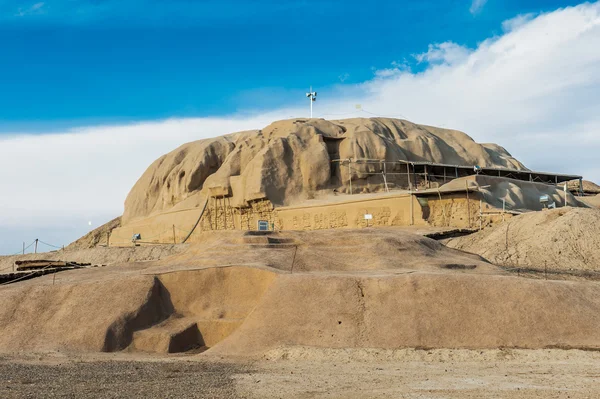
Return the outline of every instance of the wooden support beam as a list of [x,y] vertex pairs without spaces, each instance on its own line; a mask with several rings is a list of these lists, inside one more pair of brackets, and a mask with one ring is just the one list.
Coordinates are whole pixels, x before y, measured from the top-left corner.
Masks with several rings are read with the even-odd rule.
[[417,182],[415,166],[413,163],[413,177],[414,185],[414,189],[417,190]]

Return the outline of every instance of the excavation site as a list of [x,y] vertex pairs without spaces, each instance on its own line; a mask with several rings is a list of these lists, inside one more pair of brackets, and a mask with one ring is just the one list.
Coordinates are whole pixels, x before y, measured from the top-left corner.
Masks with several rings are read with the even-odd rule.
[[[593,397],[600,388],[600,272],[599,265],[600,210],[595,206],[600,187],[577,176],[530,170],[498,144],[478,144],[465,133],[388,118],[360,118],[331,121],[315,118],[277,121],[263,129],[230,134],[185,144],[154,161],[124,199],[124,214],[66,246],[49,252],[28,253],[0,258],[0,368],[6,376],[2,397],[49,396],[72,397],[115,392],[112,388],[127,386],[130,397],[145,397],[150,387],[160,397],[297,397],[404,397],[417,391],[425,397]],[[503,377],[513,370],[523,376],[509,384]],[[564,379],[545,380],[544,374],[560,374]]]

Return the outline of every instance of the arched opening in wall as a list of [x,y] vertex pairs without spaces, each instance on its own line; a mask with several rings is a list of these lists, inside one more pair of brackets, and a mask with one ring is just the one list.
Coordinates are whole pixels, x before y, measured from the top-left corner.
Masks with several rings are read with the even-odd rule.
[[330,178],[330,184],[332,188],[340,187],[341,183],[340,162],[336,161],[340,159],[339,151],[340,145],[343,138],[323,137],[323,141],[325,142],[330,161],[330,169],[331,173]]

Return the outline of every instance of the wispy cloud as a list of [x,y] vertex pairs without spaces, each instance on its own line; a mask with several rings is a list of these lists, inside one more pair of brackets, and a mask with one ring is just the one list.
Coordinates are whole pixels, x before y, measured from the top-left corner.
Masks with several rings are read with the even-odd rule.
[[[558,10],[519,22],[501,36],[488,39],[472,50],[452,42],[431,45],[420,57],[426,68],[415,73],[399,62],[377,74],[373,79],[358,85],[340,85],[336,97],[320,97],[314,108],[317,116],[327,114],[335,118],[362,116],[371,117],[366,111],[385,116],[405,117],[415,122],[463,130],[479,142],[497,142],[532,169],[582,174],[588,179],[600,180],[597,156],[600,151],[600,95],[600,52],[594,51],[600,41],[600,2]],[[185,142],[235,131],[263,127],[272,121],[294,115],[307,117],[308,107],[264,111],[251,116],[233,115],[221,118],[183,119],[137,123],[120,126],[94,126],[41,136],[17,135],[0,138],[0,179],[3,189],[0,199],[0,253],[19,249],[23,240],[33,239],[41,231],[50,236],[38,237],[57,244],[67,243],[85,231],[89,220],[97,224],[121,213],[123,201],[132,185],[154,159]]]
[[420,63],[425,62],[432,64],[447,64],[449,65],[456,64],[465,60],[472,51],[465,47],[452,42],[445,42],[443,43],[429,45],[427,52],[415,55],[415,59]]
[[509,32],[517,29],[524,25],[538,15],[535,13],[528,13],[526,14],[521,14],[511,19],[507,20],[502,23],[502,28],[504,32]]
[[483,8],[486,4],[488,0],[472,0],[471,6],[469,10],[471,14],[475,15],[482,11]]
[[23,8],[19,8],[15,16],[22,17],[29,15],[41,14],[45,12],[44,8],[45,4],[44,2],[39,2],[34,4],[29,7]]

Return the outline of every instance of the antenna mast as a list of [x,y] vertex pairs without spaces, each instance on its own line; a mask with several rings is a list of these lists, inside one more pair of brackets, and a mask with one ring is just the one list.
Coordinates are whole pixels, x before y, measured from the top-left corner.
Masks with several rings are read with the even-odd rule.
[[316,101],[317,94],[316,90],[314,93],[312,90],[312,86],[310,86],[310,89],[308,93],[306,93],[306,97],[309,98],[310,104],[310,118],[313,118],[313,102]]

